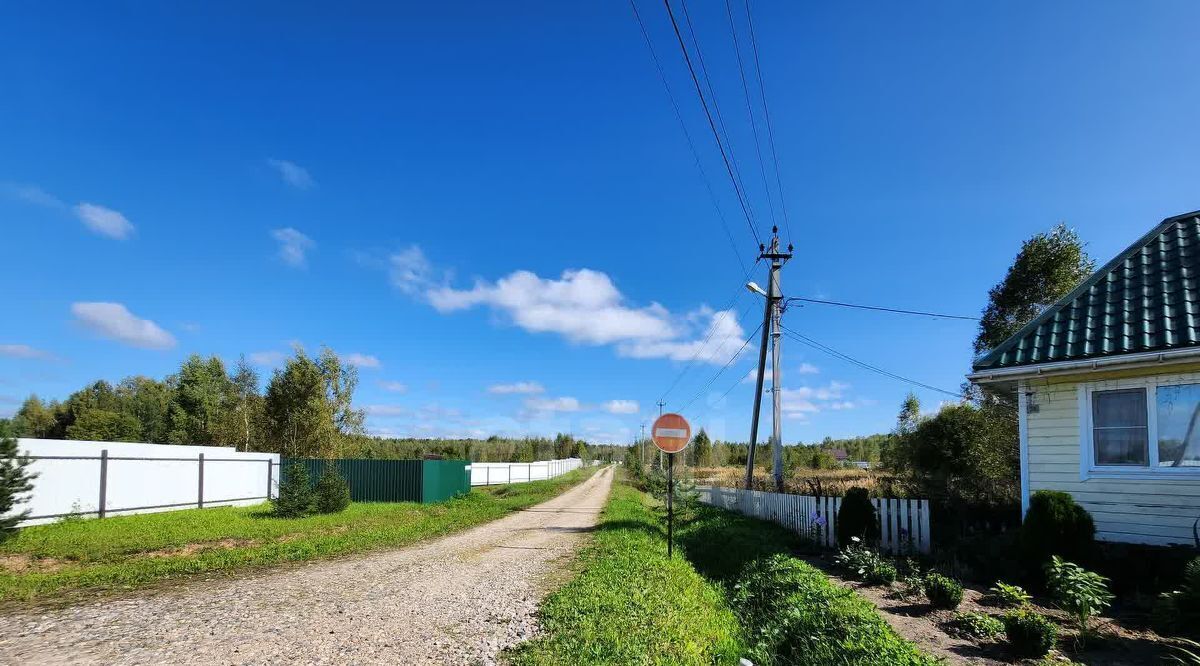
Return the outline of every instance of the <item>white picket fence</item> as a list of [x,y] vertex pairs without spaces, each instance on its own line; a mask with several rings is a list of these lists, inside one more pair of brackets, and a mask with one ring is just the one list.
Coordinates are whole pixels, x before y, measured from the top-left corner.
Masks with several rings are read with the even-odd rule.
[[[822,546],[837,547],[836,522],[841,502],[840,497],[817,497],[718,487],[697,486],[701,502],[754,517],[774,522],[805,536],[814,536]],[[930,553],[930,530],[929,501],[925,499],[876,498],[871,500],[878,512],[881,527],[879,545],[881,550],[895,554]]]

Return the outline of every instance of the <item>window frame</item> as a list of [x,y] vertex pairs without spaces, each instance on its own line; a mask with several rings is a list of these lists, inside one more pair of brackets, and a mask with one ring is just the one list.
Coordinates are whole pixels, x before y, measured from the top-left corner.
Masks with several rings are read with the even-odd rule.
[[[1157,389],[1161,387],[1200,384],[1200,377],[1163,379],[1155,377],[1122,379],[1079,383],[1079,398],[1080,448],[1080,479],[1084,480],[1096,478],[1151,479],[1177,478],[1200,479],[1200,467],[1159,467],[1157,408]],[[1131,465],[1096,465],[1095,460],[1092,394],[1099,392],[1130,389],[1144,389],[1146,397],[1147,466]]]

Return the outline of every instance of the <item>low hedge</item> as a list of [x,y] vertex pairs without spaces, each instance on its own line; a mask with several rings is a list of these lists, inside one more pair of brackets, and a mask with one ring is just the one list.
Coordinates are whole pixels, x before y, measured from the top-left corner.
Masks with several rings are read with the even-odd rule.
[[796,558],[781,554],[749,564],[734,591],[733,603],[748,637],[750,661],[759,666],[805,665],[814,666],[853,664],[866,666],[871,665],[925,666],[938,663],[895,634],[873,605],[851,590],[832,583],[822,571]]

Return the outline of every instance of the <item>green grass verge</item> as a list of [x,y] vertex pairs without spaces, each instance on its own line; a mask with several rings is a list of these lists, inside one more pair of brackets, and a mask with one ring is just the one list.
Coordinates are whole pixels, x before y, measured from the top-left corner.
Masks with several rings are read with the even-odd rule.
[[776,525],[707,506],[696,506],[684,514],[677,532],[677,557],[668,562],[661,512],[644,494],[621,484],[615,487],[592,544],[580,554],[580,575],[551,595],[541,609],[544,637],[518,647],[509,657],[518,666],[553,664],[736,664],[739,657],[748,657],[757,665],[922,665],[937,663],[894,633],[870,602],[832,582],[818,569],[791,555],[799,545],[796,535]]
[[724,602],[722,589],[700,576],[687,560],[679,556],[667,560],[662,526],[643,493],[616,483],[590,545],[582,551],[577,562],[579,575],[545,600],[541,610],[541,620],[546,636],[522,645],[508,657],[515,665],[666,664],[685,666],[737,662],[739,628],[736,619]]
[[397,503],[355,503],[342,513],[284,520],[270,515],[269,505],[200,509],[63,522],[26,528],[0,547],[0,601],[28,601],[73,594],[129,589],[183,576],[315,559],[404,545],[471,527],[547,500],[588,478],[597,468],[580,469],[551,480],[475,489],[469,495],[439,504]]

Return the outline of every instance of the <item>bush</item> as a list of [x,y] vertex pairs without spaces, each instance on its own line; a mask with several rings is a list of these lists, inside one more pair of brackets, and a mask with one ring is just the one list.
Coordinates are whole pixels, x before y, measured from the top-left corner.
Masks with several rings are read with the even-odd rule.
[[991,598],[996,605],[1009,608],[1017,608],[1025,606],[1032,598],[1021,586],[1015,585],[1009,585],[997,580],[995,585],[989,590]]
[[312,512],[314,500],[309,477],[306,467],[299,463],[293,463],[286,471],[279,485],[278,495],[272,502],[275,515],[284,518],[294,518],[304,516]]
[[890,585],[896,581],[898,577],[897,567],[892,562],[881,559],[872,568],[867,571],[866,582],[875,585],[880,585],[885,586]]
[[1039,571],[1055,554],[1073,562],[1090,562],[1095,552],[1095,527],[1091,515],[1066,492],[1042,490],[1034,493],[1030,502],[1030,507],[1020,531],[1020,547],[1025,564],[1034,571]]
[[737,611],[751,641],[748,657],[754,664],[802,664],[813,666],[852,664],[902,666],[930,665],[936,662],[896,635],[872,604],[850,590],[832,583],[821,571],[802,561],[786,555],[776,555],[766,559],[754,561],[746,567],[734,590],[733,606]]
[[1107,589],[1107,579],[1101,575],[1088,571],[1073,563],[1064,560],[1057,556],[1053,556],[1051,562],[1047,567],[1047,579],[1049,588],[1060,608],[1073,616],[1079,626],[1081,637],[1086,637],[1089,633],[1088,621],[1091,617],[1105,608],[1111,603],[1113,596]]
[[0,439],[0,543],[2,543],[15,533],[17,525],[31,513],[29,509],[18,512],[12,512],[15,505],[25,500],[27,495],[32,489],[32,479],[36,476],[25,469],[31,462],[30,458],[20,455],[16,438],[4,437]]
[[331,461],[326,463],[323,471],[316,485],[315,494],[315,508],[318,513],[326,514],[337,513],[346,509],[351,503],[350,488],[347,481],[342,476],[336,465]]
[[948,609],[956,609],[963,599],[963,588],[958,582],[946,576],[932,572],[925,579],[925,593],[932,606],[937,608]]
[[986,614],[977,612],[960,612],[948,623],[951,632],[958,635],[981,639],[990,639],[1002,633],[1005,629],[1003,622],[998,619]]
[[1026,610],[1015,610],[1005,615],[1003,619],[1004,628],[1011,649],[1018,656],[1024,658],[1036,658],[1047,654],[1054,646],[1057,639],[1058,629],[1051,621],[1039,614]]
[[839,544],[850,544],[852,538],[857,537],[867,543],[875,543],[879,538],[880,527],[875,507],[870,501],[869,492],[864,488],[851,488],[846,493],[842,500],[837,517],[836,530],[836,537]]
[[1169,635],[1173,634],[1200,638],[1200,556],[1187,563],[1185,569],[1183,579],[1178,589],[1160,596],[1154,610],[1154,627],[1160,633]]

